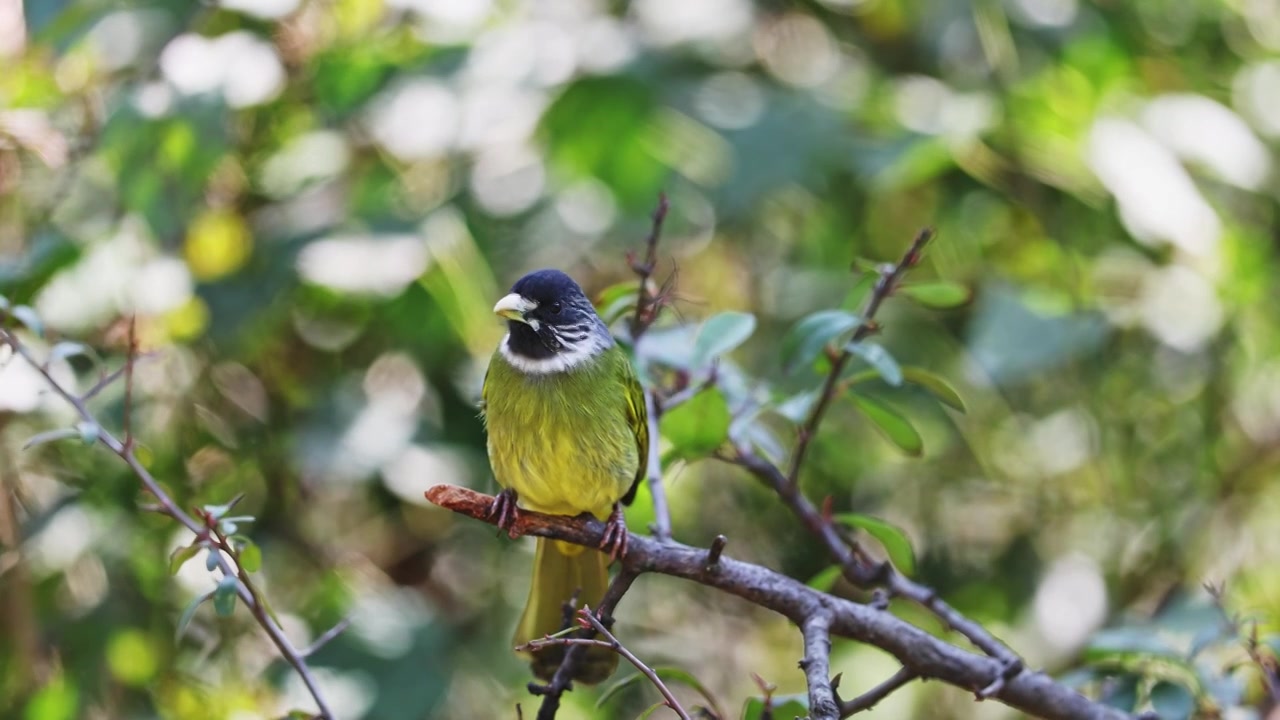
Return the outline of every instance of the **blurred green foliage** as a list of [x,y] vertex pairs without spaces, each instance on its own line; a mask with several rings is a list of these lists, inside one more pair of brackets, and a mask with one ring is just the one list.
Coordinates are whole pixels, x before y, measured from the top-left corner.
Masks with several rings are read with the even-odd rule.
[[[40,351],[67,337],[95,349],[57,358],[55,370],[86,389],[123,359],[123,316],[137,313],[143,345],[132,421],[148,466],[184,507],[222,503],[243,492],[241,533],[261,552],[261,585],[299,647],[347,616],[352,626],[311,658],[342,718],[514,717],[528,676],[507,642],[527,585],[530,547],[426,505],[421,491],[439,481],[492,489],[475,402],[486,359],[503,332],[488,308],[522,271],[553,264],[574,274],[615,318],[627,308],[627,249],[638,250],[658,191],[672,198],[660,277],[678,267],[676,312],[639,344],[638,363],[695,384],[720,354],[720,385],[663,419],[675,538],[696,545],[725,533],[730,553],[853,596],[782,506],[738,471],[701,458],[727,434],[783,455],[811,397],[824,343],[850,328],[876,263],[895,259],[922,225],[940,234],[849,370],[850,389],[815,442],[802,484],[941,594],[1028,658],[1114,704],[1179,717],[1267,717],[1274,705],[1247,648],[1255,624],[1261,657],[1274,657],[1280,612],[1280,345],[1276,150],[1280,119],[1280,26],[1273,3],[957,0],[433,2],[429,0],[0,0],[0,294],[40,318],[47,339],[24,335]],[[309,700],[244,610],[198,606],[178,633],[184,608],[215,585],[199,555],[168,573],[170,552],[191,540],[155,513],[123,464],[75,442],[21,445],[73,420],[18,362],[0,360],[0,714],[29,719],[278,717]],[[645,659],[689,673],[725,708],[762,712],[754,672],[789,695],[803,690],[798,636],[783,621],[706,590],[646,576],[621,604],[617,634]],[[964,692],[930,683],[910,685],[875,708],[879,718],[991,716]],[[645,683],[627,683],[598,710],[593,689],[570,693],[562,717],[635,717],[656,700]],[[889,676],[896,667],[879,652],[842,642],[832,656],[846,697]],[[123,387],[113,383],[92,401],[104,424],[123,421]],[[628,517],[640,529],[653,515],[644,492]],[[943,634],[920,609],[894,606],[901,615]],[[683,699],[702,704],[690,682],[672,682]],[[1219,607],[1199,586],[1224,583]]]

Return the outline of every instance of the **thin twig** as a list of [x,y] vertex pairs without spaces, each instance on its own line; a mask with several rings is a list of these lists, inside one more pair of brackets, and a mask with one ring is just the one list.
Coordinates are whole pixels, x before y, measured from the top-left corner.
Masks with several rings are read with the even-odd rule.
[[845,718],[862,711],[870,709],[894,692],[920,676],[915,672],[903,666],[890,678],[864,693],[847,701],[839,701],[840,717]]
[[[85,402],[60,384],[17,337],[7,330],[0,328],[0,344],[6,344],[41,374],[52,389],[74,408],[81,420],[92,423],[98,428],[98,441],[125,462],[147,492],[155,498],[163,514],[174,519],[200,538],[210,538],[209,529],[181,509],[137,458],[133,448],[117,438],[104,428],[87,408]],[[219,553],[217,561],[222,573],[240,578],[237,590],[241,599],[282,655],[303,681],[325,720],[336,720],[304,658],[292,644],[276,621],[267,613],[255,587],[248,579],[247,573],[241,576],[240,570]]]
[[934,235],[934,231],[929,227],[921,230],[899,262],[882,270],[861,317],[861,322],[855,330],[850,340],[836,354],[819,395],[805,422],[799,429],[797,441],[786,477],[791,485],[796,483],[807,452],[828,407],[836,395],[837,386],[842,372],[852,355],[847,346],[863,339],[878,329],[874,317],[883,301],[891,294],[907,271],[918,263],[924,248]]
[[[656,319],[661,307],[658,296],[650,291],[649,285],[657,264],[657,248],[669,207],[665,193],[660,193],[652,218],[650,232],[645,242],[644,260],[637,260],[634,253],[628,253],[628,263],[638,279],[638,288],[635,312],[630,325],[630,339],[634,347],[638,347],[640,338]],[[649,440],[646,462],[646,481],[650,490],[655,518],[651,528],[653,535],[661,540],[671,540],[671,524],[669,508],[663,486],[659,447],[659,422],[662,409],[655,396],[652,388],[645,387],[645,399],[647,432]]]
[[[562,694],[572,688],[572,679],[578,663],[586,648],[579,646],[569,646],[550,682],[544,685],[529,683],[529,691],[536,695],[542,695],[543,699],[537,715],[537,720],[553,720],[558,711]],[[598,606],[596,612],[605,619],[606,624],[612,624],[612,612],[639,574],[624,567],[614,578],[607,589]],[[585,629],[577,632],[576,637],[589,639],[594,633]]]
[[578,617],[598,633],[603,636],[604,640],[576,637],[535,639],[516,649],[519,650],[535,650],[551,646],[560,645],[570,648],[577,647],[599,647],[611,650],[629,662],[655,686],[663,697],[666,705],[674,711],[683,720],[692,720],[688,714],[653,669],[648,666],[618,640],[603,624],[587,606],[578,612]]
[[665,193],[660,193],[657,206],[653,212],[650,233],[646,239],[644,261],[637,261],[633,253],[628,253],[629,265],[638,277],[639,282],[636,306],[630,329],[632,341],[635,343],[656,318],[658,309],[655,294],[650,292],[649,282],[657,266],[657,246],[661,236],[663,225],[669,209],[669,204]]
[[298,653],[304,658],[309,657],[343,633],[350,625],[352,621],[352,616],[347,616],[317,638],[309,645]]
[[125,448],[132,449],[134,445],[134,438],[132,430],[132,418],[134,375],[134,363],[137,353],[138,347],[136,335],[136,315],[130,316],[127,341],[128,348],[124,366],[125,384],[125,393],[122,419]]
[[[961,649],[889,613],[818,591],[769,569],[723,556],[712,571],[705,566],[709,550],[632,534],[629,538],[629,553],[619,561],[624,572],[634,575],[652,572],[681,578],[731,594],[782,615],[798,625],[814,614],[825,613],[831,617],[830,635],[850,638],[885,650],[914,672],[968,690],[984,686],[1003,671],[1003,665],[996,659]],[[1027,670],[1006,681],[994,698],[1010,706],[1049,720],[1122,720],[1130,715],[1088,699],[1044,674]],[[549,515],[525,509],[513,524],[518,534],[554,538],[594,549],[604,536],[605,524],[592,518]],[[431,503],[491,524],[497,520],[488,516],[493,497],[465,488],[440,483],[424,493]]]
[[810,720],[837,720],[839,712],[830,672],[830,652],[831,648],[830,635],[831,617],[825,613],[817,613],[805,619],[801,626],[804,642],[805,654],[799,665],[806,675],[809,698]]

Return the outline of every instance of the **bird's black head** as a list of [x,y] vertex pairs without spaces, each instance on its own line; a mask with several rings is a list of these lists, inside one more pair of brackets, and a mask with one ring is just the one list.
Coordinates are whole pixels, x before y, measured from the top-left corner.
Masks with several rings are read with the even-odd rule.
[[529,273],[518,280],[511,288],[511,292],[497,303],[493,311],[508,320],[509,336],[505,346],[508,355],[534,362],[546,361],[547,366],[562,370],[597,354],[612,344],[612,337],[579,285],[565,273],[554,269],[545,269]]

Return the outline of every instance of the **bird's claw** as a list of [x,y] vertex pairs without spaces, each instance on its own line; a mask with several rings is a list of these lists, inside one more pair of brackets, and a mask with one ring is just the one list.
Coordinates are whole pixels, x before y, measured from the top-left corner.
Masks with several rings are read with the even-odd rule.
[[519,516],[517,504],[517,494],[509,488],[501,491],[495,498],[488,512],[488,517],[493,520],[499,529],[506,532],[509,538],[515,539],[521,535],[514,527]]
[[604,535],[599,546],[601,550],[609,555],[611,562],[614,562],[625,557],[628,547],[628,533],[623,512],[621,505],[616,505],[606,523]]

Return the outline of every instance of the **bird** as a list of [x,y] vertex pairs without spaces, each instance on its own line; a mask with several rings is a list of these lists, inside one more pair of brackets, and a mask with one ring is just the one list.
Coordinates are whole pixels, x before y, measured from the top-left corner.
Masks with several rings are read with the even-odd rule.
[[[481,410],[487,434],[487,452],[495,478],[502,489],[488,512],[497,525],[515,538],[514,525],[521,509],[571,517],[586,513],[607,523],[600,550],[538,537],[530,592],[513,641],[518,646],[561,630],[565,621],[564,606],[577,594],[577,606],[597,607],[608,585],[608,561],[625,556],[627,532],[622,507],[631,503],[646,469],[650,441],[643,388],[627,354],[620,347],[577,282],[560,270],[544,268],[522,276],[492,310],[507,323],[507,333],[493,353],[482,387]],[[576,665],[572,680],[591,685],[607,679],[618,666],[617,655],[605,647],[589,647]],[[533,652],[530,662],[534,676],[549,682],[563,660],[566,647],[558,644]]]

